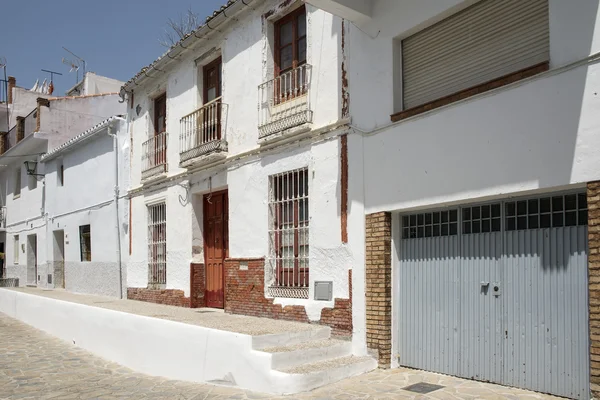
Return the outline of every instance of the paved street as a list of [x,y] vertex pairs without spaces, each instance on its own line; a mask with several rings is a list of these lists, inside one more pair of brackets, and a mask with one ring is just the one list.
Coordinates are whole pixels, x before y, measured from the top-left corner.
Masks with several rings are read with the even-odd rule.
[[[0,313],[0,399],[224,399],[278,399],[287,398],[254,393],[237,389],[175,381],[143,375],[97,357],[68,343],[64,342]],[[286,399],[485,399],[549,399],[554,398],[520,390],[405,369],[383,371],[379,370],[343,381],[305,394],[290,396]],[[409,384],[425,382],[446,386],[424,396],[403,390]]]

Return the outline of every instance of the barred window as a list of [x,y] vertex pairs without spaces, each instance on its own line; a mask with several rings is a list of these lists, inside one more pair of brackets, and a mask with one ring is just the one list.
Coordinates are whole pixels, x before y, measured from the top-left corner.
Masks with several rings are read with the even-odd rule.
[[458,231],[458,211],[454,208],[453,210],[445,211],[430,212],[403,216],[402,219],[403,233],[402,235],[404,239],[415,238],[433,237],[457,235]]
[[80,255],[81,261],[91,261],[91,231],[89,223],[88,225],[84,225],[79,227],[80,242]]
[[161,203],[148,206],[148,285],[159,284],[166,284],[166,203]]
[[274,283],[273,287],[281,290],[271,290],[274,296],[304,298],[308,298],[309,272],[309,218],[308,169],[304,168],[271,176],[269,182],[269,259],[274,277]]
[[536,199],[514,201],[505,203],[506,231],[532,229],[582,225],[587,225],[588,221],[587,200],[585,193],[547,197]]

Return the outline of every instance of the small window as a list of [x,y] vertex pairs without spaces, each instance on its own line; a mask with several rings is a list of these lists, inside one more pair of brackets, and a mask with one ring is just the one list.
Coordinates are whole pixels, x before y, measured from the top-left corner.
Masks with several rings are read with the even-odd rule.
[[471,234],[495,232],[499,232],[501,229],[501,205],[499,204],[486,205],[469,207],[462,209],[462,234]]
[[13,260],[14,264],[18,264],[19,262],[19,235],[14,235],[13,240],[14,245],[13,250],[14,248]]
[[505,209],[506,231],[533,229],[565,227],[572,226],[583,226],[587,225],[588,221],[587,199],[585,194],[568,194],[568,195],[548,197],[524,201],[508,202],[505,205]]
[[14,198],[18,198],[20,196],[21,192],[21,169],[20,167],[16,169],[15,174],[15,185],[13,195]]
[[80,243],[80,251],[81,261],[91,261],[91,234],[90,225],[84,225],[79,227]]
[[57,170],[57,185],[60,186],[64,186],[64,166],[62,162],[59,163]]
[[458,231],[458,211],[454,209],[447,211],[440,211],[417,214],[402,216],[402,233],[403,239],[408,239],[430,237],[448,236],[457,235]]
[[166,203],[161,203],[148,206],[148,284],[153,285],[161,285],[166,284],[166,262],[167,258],[166,235]]

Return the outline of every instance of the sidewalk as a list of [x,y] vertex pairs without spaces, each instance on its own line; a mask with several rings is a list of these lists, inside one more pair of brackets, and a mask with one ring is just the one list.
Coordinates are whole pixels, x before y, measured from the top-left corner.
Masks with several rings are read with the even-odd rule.
[[60,289],[27,288],[10,288],[9,290],[85,305],[149,317],[162,319],[215,329],[255,336],[259,335],[278,334],[288,332],[308,331],[318,329],[318,325],[300,323],[247,316],[227,314],[220,310],[208,308],[200,308],[194,309],[143,302],[139,301],[91,295],[71,293]]

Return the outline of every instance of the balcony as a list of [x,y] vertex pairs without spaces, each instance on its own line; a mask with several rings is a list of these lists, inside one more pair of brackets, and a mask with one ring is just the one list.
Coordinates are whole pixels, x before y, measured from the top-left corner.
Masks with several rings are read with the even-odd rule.
[[142,145],[142,180],[146,180],[152,177],[159,176],[167,171],[167,149],[168,135],[167,131],[162,133],[158,134],[146,141]]
[[312,111],[310,107],[310,91],[312,67],[308,64],[304,64],[260,85],[259,90],[259,138],[263,139],[290,128],[312,122]]
[[37,109],[35,109],[25,117],[17,117],[17,121],[16,125],[12,127],[6,135],[2,138],[3,142],[0,146],[0,154],[3,154],[7,151],[15,146],[26,137],[32,134],[36,130],[37,124]]
[[217,98],[195,111],[183,117],[180,122],[180,165],[185,167],[226,157],[227,149],[227,143],[225,139],[225,130],[222,121],[226,120],[227,105],[221,102],[221,98]]

